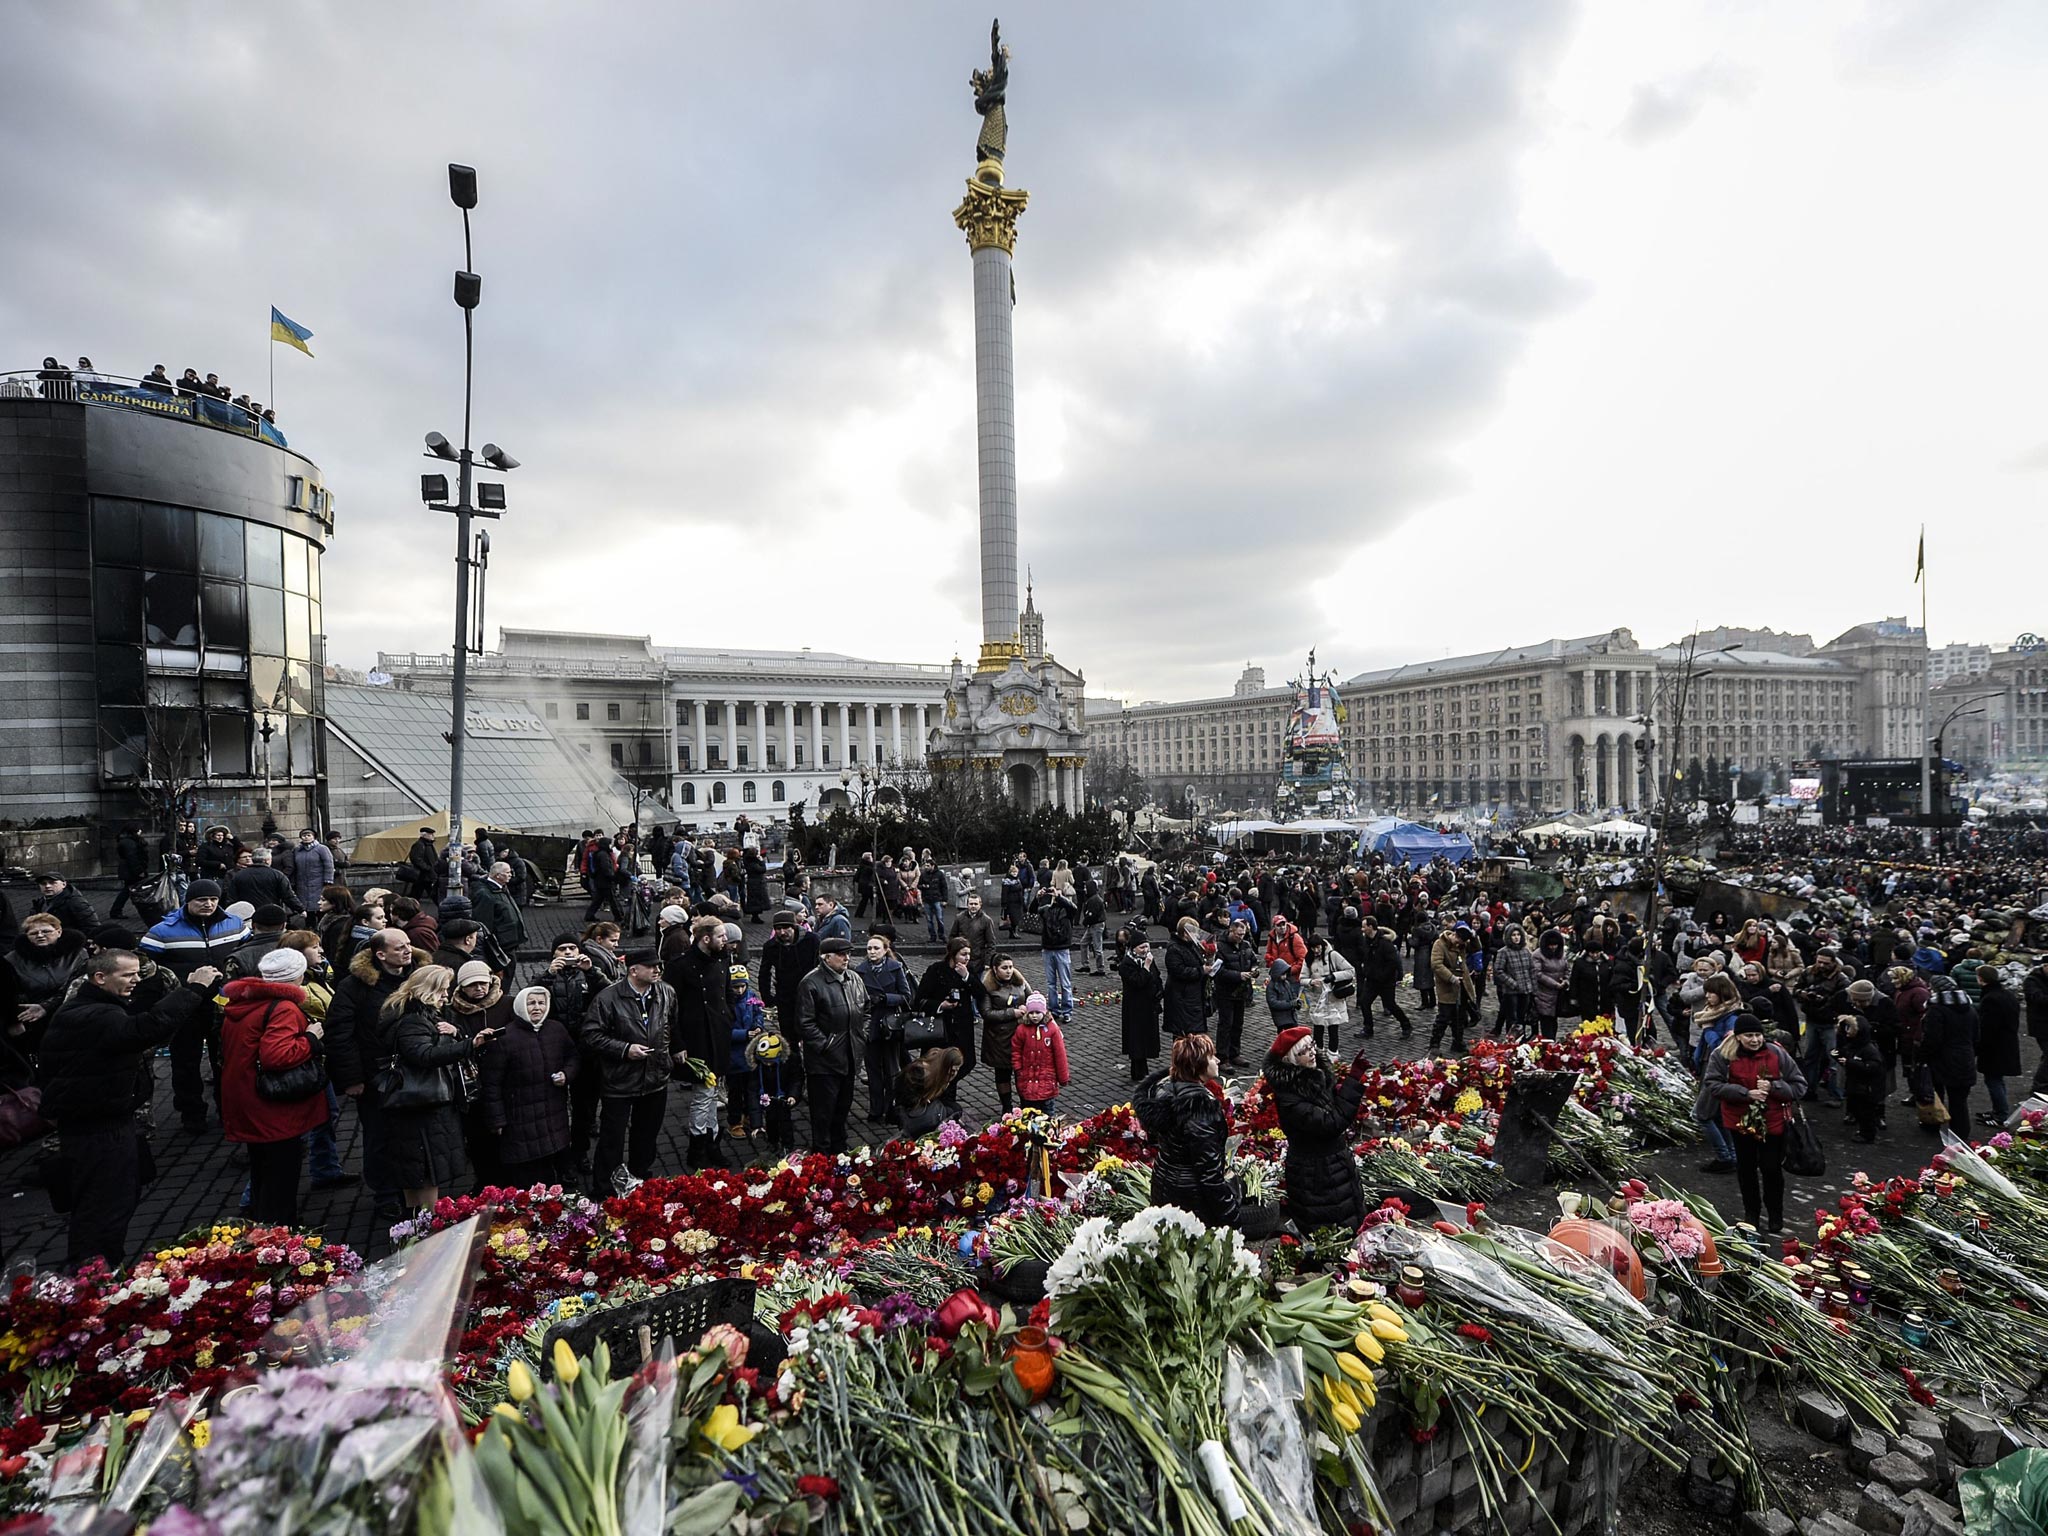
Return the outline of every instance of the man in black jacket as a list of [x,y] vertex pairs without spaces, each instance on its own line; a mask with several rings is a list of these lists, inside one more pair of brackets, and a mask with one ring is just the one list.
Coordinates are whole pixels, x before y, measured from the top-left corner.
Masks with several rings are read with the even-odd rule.
[[799,927],[795,912],[783,911],[775,914],[771,935],[762,948],[760,959],[759,988],[763,1006],[775,1010],[780,1030],[792,1053],[784,1070],[785,1081],[801,1082],[804,1071],[800,1041],[795,1031],[797,989],[804,977],[817,967],[820,942],[815,934]]
[[1217,1008],[1216,1048],[1218,1061],[1229,1067],[1243,1070],[1248,1064],[1241,1057],[1242,1035],[1245,1012],[1252,993],[1252,978],[1261,967],[1260,955],[1249,939],[1249,925],[1240,919],[1231,921],[1215,953],[1220,965],[1213,982]]
[[796,1034],[803,1042],[806,1060],[812,1143],[815,1150],[830,1153],[846,1151],[855,1064],[864,1057],[868,1024],[868,1004],[864,982],[850,968],[851,942],[832,936],[820,942],[820,965],[798,985],[796,996]]
[[280,906],[289,914],[301,910],[301,904],[297,890],[289,876],[272,865],[270,849],[259,847],[249,851],[251,863],[234,871],[225,883],[224,900],[229,903],[245,901],[253,908],[268,905]]
[[431,828],[421,828],[417,839],[408,851],[407,866],[412,885],[412,894],[425,905],[435,899],[440,892],[436,882],[436,873],[440,862],[434,841],[435,834]]
[[415,948],[402,928],[379,929],[352,957],[346,973],[337,984],[325,1020],[325,1055],[329,1078],[338,1093],[355,1101],[363,1130],[364,1180],[372,1191],[375,1213],[396,1218],[400,1210],[400,1189],[385,1175],[382,1155],[384,1128],[374,1096],[364,1091],[379,1051],[377,1021],[383,1005],[412,971],[429,957]]
[[109,912],[109,921],[117,918],[132,899],[134,888],[140,885],[147,875],[149,862],[147,848],[138,828],[130,825],[122,827],[116,841],[117,873],[120,885]]
[[963,908],[952,919],[947,932],[947,939],[963,937],[970,942],[971,974],[978,977],[989,967],[996,947],[996,928],[994,920],[983,910],[982,898],[978,890],[969,889],[963,898]]
[[[1372,1006],[1376,1001],[1398,1025],[1404,1038],[1412,1034],[1413,1023],[1398,1001],[1398,989],[1403,969],[1400,945],[1392,933],[1382,927],[1372,918],[1362,919],[1361,956],[1354,964],[1360,978],[1361,1013],[1368,1036],[1373,1032]],[[1340,919],[1339,930],[1340,938],[1346,930],[1346,922]]]
[[[692,920],[690,945],[664,965],[664,978],[676,992],[676,1024],[672,1042],[680,1059],[687,1057],[703,1062],[720,1081],[728,1078],[733,1018],[725,924],[717,917],[701,916]],[[688,1156],[691,1167],[698,1170],[718,1161],[719,1132],[695,1130],[704,1117],[700,1114],[690,1117],[691,1128]],[[716,1090],[686,1084],[684,1096],[686,1105],[696,1109],[695,1095]],[[744,1108],[734,1127],[737,1133],[745,1134]]]
[[70,886],[64,876],[54,871],[44,871],[32,876],[40,892],[31,904],[31,913],[47,913],[58,918],[66,932],[76,931],[88,935],[101,925],[101,920],[85,897]]
[[142,1014],[131,1013],[127,1005],[141,978],[141,960],[132,951],[105,949],[92,960],[85,987],[53,1016],[43,1042],[39,1069],[43,1114],[58,1127],[61,1164],[71,1200],[66,1263],[74,1268],[97,1256],[116,1268],[125,1260],[128,1231],[142,1188],[141,1137],[134,1114],[147,1104],[154,1086],[147,1059],[208,1005],[221,973],[209,964],[193,967],[182,986]]

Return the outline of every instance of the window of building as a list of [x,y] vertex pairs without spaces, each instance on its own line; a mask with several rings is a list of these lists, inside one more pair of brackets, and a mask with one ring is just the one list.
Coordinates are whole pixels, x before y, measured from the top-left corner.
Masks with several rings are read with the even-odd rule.
[[554,720],[559,718],[559,704],[554,701],[549,701],[544,704],[544,715],[546,719]]
[[696,786],[691,783],[686,783],[681,786],[679,799],[679,803],[684,806],[694,806],[696,802]]
[[591,717],[589,702],[578,702],[575,707],[575,718],[579,721],[589,721]]
[[750,748],[747,743],[741,742],[736,745],[736,765],[741,768],[750,767]]
[[779,749],[777,743],[769,742],[766,748],[766,766],[772,767],[779,766]]
[[711,789],[711,803],[716,804],[724,804],[727,799],[727,786],[723,781],[713,782]]
[[735,704],[735,725],[748,725],[752,723],[751,714],[751,704]]
[[805,765],[805,743],[799,742],[795,744],[792,766],[800,768]]
[[786,797],[784,781],[773,781],[771,788],[771,796],[773,801],[777,803],[784,801]]
[[625,762],[624,743],[614,742],[610,744],[610,754],[613,766],[622,768]]
[[[831,746],[828,741],[820,745],[820,762],[822,766],[829,767],[832,761]],[[799,757],[799,767],[802,761]]]
[[741,797],[744,803],[755,803],[757,799],[757,788],[754,780],[743,781]]
[[617,702],[606,702],[606,720],[612,722],[618,722],[621,718],[621,705]]

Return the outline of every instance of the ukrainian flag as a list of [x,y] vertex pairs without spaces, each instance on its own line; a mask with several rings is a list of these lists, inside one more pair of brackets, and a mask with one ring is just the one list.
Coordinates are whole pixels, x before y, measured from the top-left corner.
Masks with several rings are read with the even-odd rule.
[[273,305],[271,325],[271,338],[273,342],[281,342],[296,348],[310,357],[313,355],[307,345],[313,333],[309,330],[286,317]]

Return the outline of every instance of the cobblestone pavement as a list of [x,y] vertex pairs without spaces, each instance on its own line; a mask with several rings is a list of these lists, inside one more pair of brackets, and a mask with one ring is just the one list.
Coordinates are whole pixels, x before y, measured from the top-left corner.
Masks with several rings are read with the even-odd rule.
[[[160,1175],[143,1196],[131,1234],[131,1250],[165,1243],[189,1230],[237,1213],[246,1178],[246,1159],[221,1141],[217,1122],[198,1135],[181,1131],[170,1105],[168,1063],[160,1060],[153,1144]],[[1057,1103],[1061,1114],[1080,1118],[1125,1100],[1131,1087],[1129,1063],[1120,1053],[1119,981],[1076,973],[1077,1009],[1066,1037],[1072,1081]],[[1825,1178],[1788,1180],[1788,1226],[1800,1230],[1816,1202],[1832,1203],[1857,1168],[1879,1176],[1918,1170],[1934,1144],[1914,1127],[1911,1111],[1893,1107],[1888,1130],[1874,1146],[1858,1145],[1844,1128],[1839,1110],[1824,1110],[1815,1118],[1830,1159]],[[65,1225],[34,1178],[38,1146],[0,1155],[0,1249],[7,1260],[62,1261]],[[335,1191],[302,1191],[303,1223],[373,1255],[387,1250],[366,1188],[359,1184]],[[1374,1062],[1425,1055],[1431,1015],[1421,1010],[1413,988],[1403,983],[1401,1000],[1417,1027],[1408,1038],[1384,1018],[1368,1043],[1355,1011],[1342,1041],[1347,1053],[1365,1045]],[[1691,1146],[1662,1151],[1644,1159],[1644,1173],[1707,1192],[1739,1216],[1732,1178],[1698,1173],[1702,1148]],[[962,1121],[978,1125],[994,1118],[999,1109],[990,1072],[978,1065],[961,1083]],[[581,906],[529,910],[529,939],[536,957],[561,932],[580,930]],[[1261,1000],[1247,1010],[1243,1055],[1256,1068],[1275,1032]],[[673,1095],[657,1170],[682,1171],[687,1140]],[[1545,1189],[1500,1202],[1512,1218],[1536,1222],[1555,1210]],[[345,1169],[361,1169],[360,1127],[352,1109],[344,1108],[338,1134]],[[1021,936],[1014,954],[1028,977],[1042,982],[1043,971],[1034,936]],[[857,1089],[851,1136],[881,1140],[886,1128],[864,1120],[865,1093]],[[914,978],[939,955],[935,948],[912,946],[903,953]],[[721,1144],[736,1167],[759,1156],[745,1140]],[[744,930],[752,970],[767,927],[748,923]],[[1480,1030],[1490,1029],[1496,1009],[1490,991],[1483,1003]],[[808,1145],[805,1109],[797,1110],[798,1145]],[[539,966],[537,958],[521,965],[521,975]],[[110,895],[90,892],[103,910]],[[2029,1075],[2035,1047],[2025,1043]],[[1986,1107],[1981,1088],[1975,1106]]]

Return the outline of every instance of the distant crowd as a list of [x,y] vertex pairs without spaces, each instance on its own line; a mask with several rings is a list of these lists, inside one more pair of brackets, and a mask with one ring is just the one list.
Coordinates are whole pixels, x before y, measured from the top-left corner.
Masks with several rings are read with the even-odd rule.
[[[175,381],[169,376],[165,365],[158,363],[139,380],[139,387],[146,392],[179,397],[201,397],[224,401],[255,419],[275,425],[275,411],[245,394],[237,394],[213,372],[203,376],[189,366]],[[96,370],[88,357],[80,356],[75,368],[62,365],[55,356],[45,357],[37,374],[36,393],[48,400],[76,401],[82,388],[118,382]],[[9,381],[16,386],[11,393],[27,393],[26,382]]]

